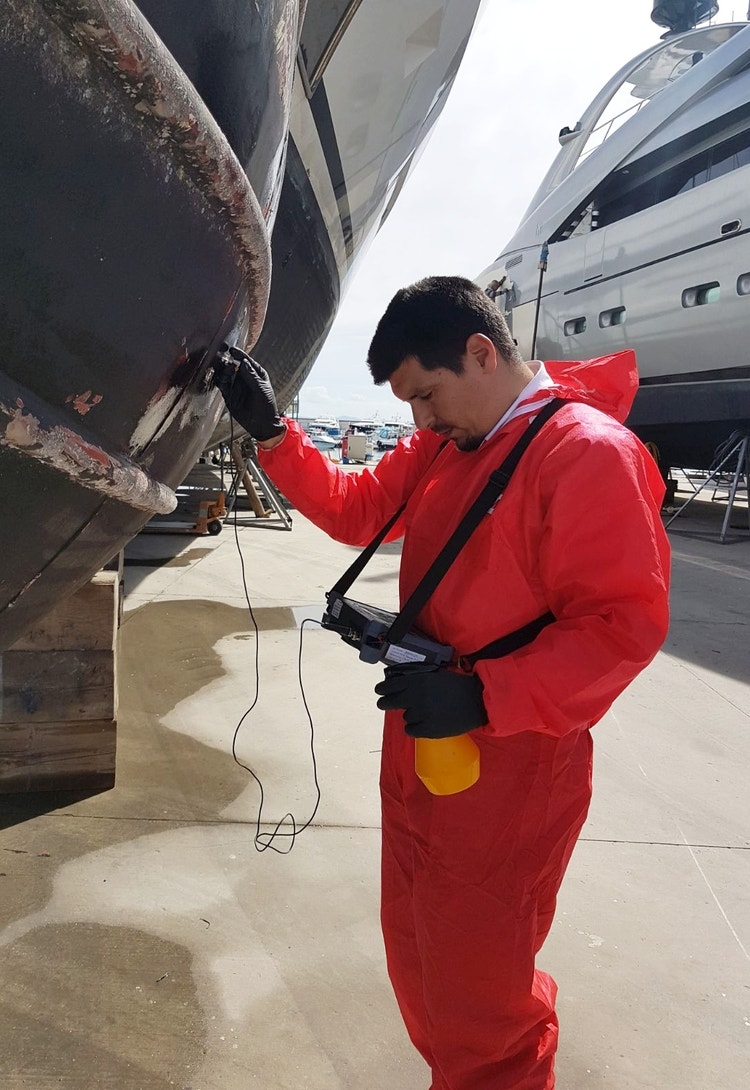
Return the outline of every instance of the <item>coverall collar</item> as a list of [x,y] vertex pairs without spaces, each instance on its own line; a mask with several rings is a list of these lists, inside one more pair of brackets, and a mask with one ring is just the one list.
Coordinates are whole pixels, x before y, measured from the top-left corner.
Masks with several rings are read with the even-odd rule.
[[482,445],[490,440],[508,423],[517,416],[530,412],[528,403],[533,402],[534,409],[539,409],[550,399],[540,395],[548,388],[555,386],[542,361],[534,360],[528,362],[527,366],[532,370],[533,376],[514,401],[485,437]]

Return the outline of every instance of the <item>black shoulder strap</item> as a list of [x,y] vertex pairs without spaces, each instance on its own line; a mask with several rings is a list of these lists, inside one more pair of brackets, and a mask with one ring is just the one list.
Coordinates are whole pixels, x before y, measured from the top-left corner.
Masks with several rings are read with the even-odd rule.
[[398,643],[412,627],[417,616],[465,544],[484,516],[506,489],[513,473],[531,442],[546,423],[566,402],[555,397],[538,413],[500,466],[490,474],[488,481],[405,604],[386,634],[389,643]]
[[472,668],[477,661],[490,658],[498,658],[503,657],[533,642],[542,630],[556,620],[554,614],[549,611],[542,616],[504,636],[489,643],[479,650],[470,654],[460,656],[459,664],[463,668]]
[[340,578],[329,593],[337,593],[343,596],[367,564],[405,509],[406,504],[403,504],[370,543],[366,546]]
[[[407,503],[404,503],[372,540],[362,551],[346,571],[341,576],[329,593],[337,593],[343,596],[362,571],[392,528],[405,509]],[[448,441],[443,441],[428,466],[430,467],[446,445]]]

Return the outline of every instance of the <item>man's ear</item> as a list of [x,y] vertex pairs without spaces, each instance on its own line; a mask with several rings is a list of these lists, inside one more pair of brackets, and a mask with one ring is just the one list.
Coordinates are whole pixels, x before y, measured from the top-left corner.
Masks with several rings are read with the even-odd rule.
[[494,372],[498,364],[498,358],[497,351],[492,341],[482,333],[474,333],[469,336],[466,343],[466,354],[473,358],[482,371],[488,374]]

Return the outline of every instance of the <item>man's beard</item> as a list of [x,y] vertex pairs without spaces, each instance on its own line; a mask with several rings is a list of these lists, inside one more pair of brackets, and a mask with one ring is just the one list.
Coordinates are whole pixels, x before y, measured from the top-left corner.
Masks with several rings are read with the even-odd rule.
[[463,452],[469,452],[477,450],[481,446],[484,441],[485,435],[470,435],[458,440],[454,440],[457,449]]

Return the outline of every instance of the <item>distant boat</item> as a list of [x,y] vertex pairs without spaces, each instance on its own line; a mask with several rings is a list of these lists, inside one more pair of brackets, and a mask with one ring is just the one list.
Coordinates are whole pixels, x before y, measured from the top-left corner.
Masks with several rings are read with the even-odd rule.
[[316,447],[323,451],[329,451],[334,449],[340,445],[341,439],[332,436],[322,429],[313,427],[306,429],[308,435]]
[[307,431],[316,430],[324,433],[330,437],[340,441],[342,435],[338,421],[333,417],[319,416],[312,420]]
[[216,431],[224,405],[211,384],[212,362],[222,342],[251,346],[270,374],[281,405],[287,407],[303,383],[330,328],[346,281],[363,245],[385,220],[450,91],[474,21],[479,0],[263,0],[137,0],[4,0],[0,14],[0,236],[4,260],[0,274],[0,550],[0,650],[9,646],[57,600],[89,580],[153,515],[168,513],[176,503],[175,490]]
[[383,451],[393,449],[397,446],[399,440],[413,434],[415,429],[413,425],[400,422],[385,422],[376,434],[375,443],[378,450]]
[[360,420],[347,420],[343,421],[346,431],[351,431],[356,434],[363,434],[371,436],[383,426],[383,422],[375,419],[362,419]]
[[627,423],[651,447],[665,472],[668,467],[709,468],[716,449],[736,430],[750,430],[750,364],[747,357],[750,322],[750,26],[742,22],[691,29],[690,12],[705,17],[716,12],[716,4],[657,0],[652,18],[675,31],[623,67],[599,93],[577,123],[560,131],[561,149],[512,239],[476,280],[485,289],[495,282],[495,301],[504,312],[525,358],[558,359],[592,358],[630,346],[636,350],[641,384]]

